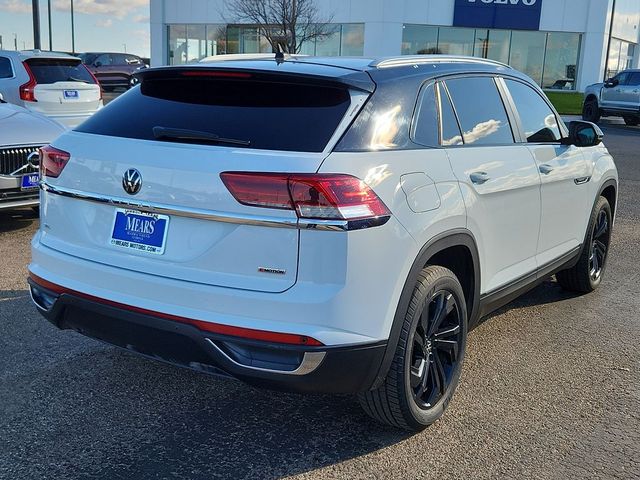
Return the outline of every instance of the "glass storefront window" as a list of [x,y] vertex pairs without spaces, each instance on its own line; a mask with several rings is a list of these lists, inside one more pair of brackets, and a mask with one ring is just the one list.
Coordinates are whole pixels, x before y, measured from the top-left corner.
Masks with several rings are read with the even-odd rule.
[[542,78],[546,41],[546,33],[542,32],[518,31],[512,31],[512,37],[509,64],[514,68],[526,74],[540,85],[542,84]]
[[341,48],[340,55],[345,56],[362,56],[364,51],[364,24],[342,24],[341,41]]
[[440,53],[437,48],[438,38],[438,27],[419,25],[403,25],[402,55],[427,54],[433,54]]
[[168,25],[168,41],[169,45],[168,52],[168,60],[169,65],[179,65],[187,62],[187,29],[186,25]]
[[542,83],[543,88],[559,89],[564,90],[571,90],[575,89],[575,84],[580,44],[580,34],[553,32],[548,34],[545,58],[543,82]]
[[473,29],[461,28],[449,28],[441,27],[438,38],[438,53],[454,55],[463,55],[472,56],[474,51],[475,32]]
[[498,61],[504,63],[508,63],[509,59],[509,54],[511,39],[511,32],[502,30],[493,30],[477,29],[476,32],[474,50],[474,56]]
[[187,25],[187,63],[192,63],[198,61],[206,56],[206,25]]
[[206,30],[207,32],[207,49],[206,56],[226,54],[227,52],[227,27],[223,24],[212,24],[207,26]]
[[[419,54],[438,54],[471,55],[508,64],[532,77],[538,84],[547,88],[575,90],[581,37],[580,33],[548,32],[440,27],[407,24],[403,26],[402,53],[406,55]],[[619,63],[624,68],[632,63],[635,45],[627,43],[628,49],[617,47],[617,53],[611,53],[610,68],[617,68]]]
[[322,38],[318,38],[316,41],[315,50],[315,56],[336,56],[340,55],[340,41],[341,33],[339,28],[338,30],[331,34]]

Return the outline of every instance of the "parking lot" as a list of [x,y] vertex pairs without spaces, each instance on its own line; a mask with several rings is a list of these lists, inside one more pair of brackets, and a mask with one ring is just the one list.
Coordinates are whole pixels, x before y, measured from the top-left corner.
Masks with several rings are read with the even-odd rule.
[[0,452],[0,479],[46,478],[65,479],[79,478],[130,479],[175,478],[481,478],[640,478],[640,271],[638,267],[640,235],[640,128],[605,124],[606,143],[616,159],[621,178],[618,214],[606,278],[600,290],[583,297],[566,294],[551,280],[492,316],[470,335],[461,384],[444,418],[423,432],[413,436],[372,423],[351,396],[305,396],[257,390],[234,381],[215,378],[142,359],[67,331],[59,331],[42,319],[31,304],[26,284],[30,239],[38,227],[38,219],[28,210],[0,214]]

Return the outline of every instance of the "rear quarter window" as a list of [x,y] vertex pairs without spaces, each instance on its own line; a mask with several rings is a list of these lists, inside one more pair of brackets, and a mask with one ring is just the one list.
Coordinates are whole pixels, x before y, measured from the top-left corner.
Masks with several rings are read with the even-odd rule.
[[0,79],[5,78],[12,78],[14,75],[10,59],[6,57],[0,57]]
[[[322,152],[351,104],[351,97],[347,89],[297,83],[201,78],[196,76],[187,78],[156,78],[147,80],[95,114],[75,130],[80,132],[145,140],[156,140],[153,129],[157,127],[198,131],[224,138],[251,142],[249,148],[259,149],[310,152]],[[181,143],[207,143],[202,141],[192,141],[180,140]]]

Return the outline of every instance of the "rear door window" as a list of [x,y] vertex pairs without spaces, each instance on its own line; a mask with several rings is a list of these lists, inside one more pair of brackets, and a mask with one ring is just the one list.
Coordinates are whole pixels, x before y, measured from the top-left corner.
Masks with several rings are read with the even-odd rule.
[[0,57],[0,78],[10,78],[14,76],[10,59],[6,57]]
[[505,79],[505,83],[510,92],[517,110],[519,114],[523,130],[528,143],[555,142],[560,140],[561,136],[557,119],[554,113],[548,105],[536,91],[530,87],[520,82],[513,80]]
[[52,84],[58,82],[62,82],[73,81],[94,84],[95,81],[89,72],[78,59],[57,59],[33,58],[26,61],[30,69],[38,84]]
[[446,83],[462,129],[465,145],[489,145],[510,144],[515,143],[508,117],[493,77],[466,77],[447,80]]
[[[277,82],[240,78],[210,78],[199,73],[193,76],[177,76],[183,73],[145,80],[139,88],[133,89],[106,108],[99,111],[76,129],[82,132],[146,140],[158,140],[157,131],[184,130],[239,141],[238,146],[258,149],[315,152],[323,151],[351,104],[351,96],[346,88],[305,84],[283,80]],[[162,140],[189,143],[229,145],[225,143],[195,139],[162,138]]]

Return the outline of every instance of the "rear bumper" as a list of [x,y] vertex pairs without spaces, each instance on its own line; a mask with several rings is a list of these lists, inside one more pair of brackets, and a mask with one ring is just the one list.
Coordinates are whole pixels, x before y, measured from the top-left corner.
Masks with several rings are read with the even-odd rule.
[[382,361],[387,342],[341,346],[337,347],[296,345],[249,339],[204,331],[191,324],[166,318],[131,307],[113,305],[109,302],[75,293],[59,293],[29,278],[32,298],[42,315],[59,329],[69,329],[144,356],[206,373],[230,376],[256,386],[296,392],[353,393],[368,390],[373,383]]

